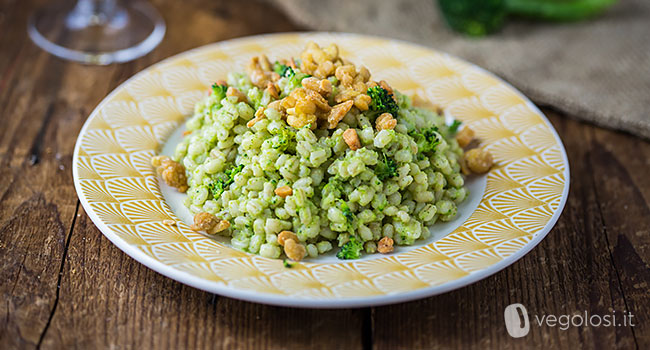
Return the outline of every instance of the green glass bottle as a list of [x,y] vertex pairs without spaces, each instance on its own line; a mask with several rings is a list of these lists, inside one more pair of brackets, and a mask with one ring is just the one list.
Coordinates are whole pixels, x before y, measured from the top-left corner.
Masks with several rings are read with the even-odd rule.
[[444,18],[448,25],[455,31],[466,34],[470,36],[483,36],[494,32],[498,30],[502,27],[506,14],[505,0],[439,0],[438,3]]
[[574,21],[589,18],[599,14],[618,0],[437,0],[446,23],[455,31],[471,36],[483,36],[494,32],[500,29],[507,15],[514,15],[550,21]]
[[506,0],[506,6],[508,13],[528,17],[552,21],[576,21],[592,17],[599,14],[616,2],[616,0]]

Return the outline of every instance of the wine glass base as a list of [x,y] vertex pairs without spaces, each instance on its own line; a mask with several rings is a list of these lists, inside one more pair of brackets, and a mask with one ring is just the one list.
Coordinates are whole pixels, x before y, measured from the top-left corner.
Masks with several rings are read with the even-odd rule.
[[89,2],[81,0],[74,6],[55,5],[43,8],[35,12],[28,21],[28,34],[34,43],[49,53],[64,59],[89,64],[104,65],[129,61],[145,55],[155,48],[162,41],[166,29],[164,21],[160,14],[148,3],[143,1],[132,1],[116,2],[112,0],[107,0],[103,7],[91,7],[98,2]]

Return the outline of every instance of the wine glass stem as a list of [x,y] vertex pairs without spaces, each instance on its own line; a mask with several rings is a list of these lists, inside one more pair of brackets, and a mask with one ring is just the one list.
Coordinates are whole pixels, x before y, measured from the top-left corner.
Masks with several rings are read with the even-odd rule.
[[118,0],[78,0],[74,8],[69,15],[68,20],[69,25],[74,28],[84,28],[93,25],[104,25],[114,19],[119,10]]
[[136,0],[67,0],[56,0],[33,13],[28,22],[28,34],[35,43],[46,51],[64,59],[93,64],[105,64],[123,62],[139,57],[149,52],[161,42],[165,32],[164,20],[156,10],[145,1]]

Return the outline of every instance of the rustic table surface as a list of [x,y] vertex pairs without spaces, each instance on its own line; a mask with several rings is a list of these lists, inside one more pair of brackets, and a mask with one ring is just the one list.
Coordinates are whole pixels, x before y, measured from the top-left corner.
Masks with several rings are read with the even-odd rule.
[[[26,36],[26,18],[38,3],[19,0],[0,0],[0,296],[0,349],[23,348],[237,348],[258,349],[295,348],[350,349],[499,348],[544,347],[650,348],[650,144],[634,137],[585,124],[544,109],[566,145],[571,169],[571,187],[568,202],[555,228],[534,250],[510,267],[473,285],[442,295],[403,304],[373,308],[338,310],[311,310],[266,306],[222,297],[191,288],[156,273],[124,254],[100,234],[80,205],[73,186],[71,162],[75,139],[89,113],[109,92],[133,74],[166,57],[211,42],[258,33],[301,30],[277,10],[260,3],[237,1],[153,1],[167,21],[168,31],[163,43],[150,55],[127,64],[97,67],[64,62],[38,49]],[[504,306],[518,302],[527,306],[529,314],[607,314],[631,311],[635,327],[532,327],[528,337],[511,339],[503,325]]]

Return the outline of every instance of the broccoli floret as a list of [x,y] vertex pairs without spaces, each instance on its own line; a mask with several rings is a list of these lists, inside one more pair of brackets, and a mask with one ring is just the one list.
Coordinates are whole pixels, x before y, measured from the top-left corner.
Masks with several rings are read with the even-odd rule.
[[393,159],[389,157],[384,153],[382,151],[382,159],[378,160],[377,164],[374,170],[377,177],[382,181],[386,179],[391,178],[397,175],[397,163]]
[[218,100],[222,99],[226,97],[227,87],[228,89],[227,85],[220,84],[216,84],[216,83],[211,86],[213,93],[213,95],[217,97]]
[[286,150],[290,148],[291,143],[295,141],[296,137],[296,132],[287,128],[284,128],[279,131],[276,137],[272,139],[272,148],[276,149],[281,152],[285,152]]
[[225,174],[231,178],[234,178],[235,175],[239,173],[243,170],[244,166],[243,164],[239,164],[241,165],[233,166],[224,172]]
[[227,85],[223,85],[214,83],[211,87],[212,89],[212,95],[215,96],[217,103],[213,107],[217,109],[221,108],[221,100],[225,98],[226,96],[227,89]]
[[297,72],[292,68],[286,65],[279,63],[277,60],[274,64],[274,71],[281,76],[287,78],[289,81],[290,90],[294,89],[301,86],[302,80],[306,78],[311,77],[311,75],[305,73]]
[[435,148],[441,141],[440,136],[438,132],[438,128],[434,126],[430,128],[424,129],[419,131],[415,130],[409,133],[414,139],[418,147],[418,153],[432,152]]
[[208,188],[215,199],[219,197],[225,190],[227,180],[220,178],[218,178],[214,180],[208,185]]
[[346,220],[346,222],[347,230],[351,233],[353,233],[355,229],[356,216],[352,211],[346,201],[342,200],[343,199],[338,199],[337,201],[339,205],[338,206]]
[[284,259],[283,262],[284,267],[287,268],[293,268],[294,266],[295,265],[286,259]]
[[328,181],[323,187],[321,191],[322,197],[326,197],[329,193],[333,193],[336,197],[340,197],[340,196],[343,191],[343,185],[341,179],[337,176],[333,176],[335,177],[330,177]]
[[350,224],[355,218],[355,217],[348,205],[347,202],[343,201],[344,200],[339,200],[340,206],[341,211],[342,211],[344,216],[348,221]]
[[277,61],[276,61],[273,68],[276,73],[283,77],[291,78],[295,76],[295,71],[290,67],[286,65],[282,64]]
[[462,122],[458,120],[454,120],[451,125],[448,126],[448,128],[449,134],[453,135],[454,134],[457,132],[459,127],[462,123]]
[[363,248],[363,243],[354,236],[351,236],[348,242],[343,245],[338,253],[336,254],[337,258],[347,260],[352,259],[356,259],[360,258],[361,252]]
[[399,108],[393,97],[393,94],[388,92],[388,91],[380,86],[375,86],[367,89],[367,93],[372,99],[370,106],[370,110],[380,113],[391,113],[395,117]]
[[242,171],[244,166],[245,165],[241,164],[237,166],[233,166],[225,171],[221,174],[217,175],[208,186],[209,189],[214,199],[219,198],[224,191],[234,182],[235,175]]

